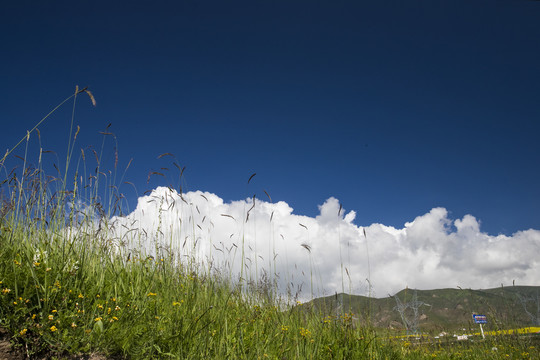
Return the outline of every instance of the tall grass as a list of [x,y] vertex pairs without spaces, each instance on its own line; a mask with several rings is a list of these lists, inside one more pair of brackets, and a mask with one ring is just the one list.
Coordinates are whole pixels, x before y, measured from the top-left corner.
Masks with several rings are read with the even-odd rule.
[[[277,302],[271,282],[245,282],[240,286],[224,273],[203,269],[197,259],[188,260],[172,247],[156,246],[153,251],[137,251],[112,230],[112,217],[118,210],[122,197],[111,182],[117,171],[104,173],[100,167],[101,154],[93,152],[97,166],[93,173],[86,170],[87,155],[83,149],[77,162],[73,160],[77,135],[72,117],[64,172],[52,177],[44,173],[41,152],[36,165],[32,165],[28,151],[24,152],[22,167],[14,171],[3,170],[6,176],[1,185],[2,202],[0,217],[0,325],[8,330],[28,356],[48,355],[98,351],[106,355],[134,358],[164,357],[183,358],[342,358],[363,357],[374,352],[373,333],[368,329],[355,329],[350,318],[325,320],[303,305],[285,306]],[[37,125],[13,148],[30,143],[31,132],[38,131]],[[72,98],[74,110],[78,94],[88,91],[77,89],[74,95],[63,101],[59,107]],[[2,165],[12,155],[13,149],[2,160]],[[107,189],[103,196],[100,187]]]
[[[352,313],[330,313],[308,304],[280,302],[271,275],[262,281],[237,281],[229,269],[214,267],[209,261],[205,267],[193,252],[181,253],[178,245],[156,242],[154,248],[148,251],[132,246],[140,235],[128,239],[114,231],[113,215],[122,213],[122,196],[115,183],[117,167],[107,173],[101,169],[101,153],[93,152],[97,166],[93,172],[85,170],[88,156],[82,149],[79,159],[74,163],[75,146],[78,131],[74,126],[72,114],[65,170],[53,177],[44,173],[41,152],[34,166],[26,149],[22,155],[22,166],[12,171],[5,168],[5,162],[21,144],[25,144],[27,149],[32,135],[50,114],[40,121],[0,162],[5,177],[0,184],[0,326],[11,334],[14,345],[30,358],[61,357],[73,354],[98,352],[108,357],[140,359],[155,358],[199,359],[376,359],[445,357],[444,352],[426,351],[379,337],[370,325],[359,326]],[[88,89],[77,90],[53,110],[72,100],[74,111],[78,95],[85,92],[96,103]],[[195,238],[195,228],[193,223],[193,247],[197,241],[212,241],[211,237],[200,240]],[[242,276],[246,262],[242,245]],[[304,248],[310,257],[309,235]],[[138,233],[126,228],[123,234]],[[268,253],[275,259],[276,254],[269,248]],[[248,212],[241,226],[245,228]],[[451,352],[446,352],[449,358],[455,358]],[[155,233],[159,239],[160,226]],[[108,130],[102,135],[112,136]]]

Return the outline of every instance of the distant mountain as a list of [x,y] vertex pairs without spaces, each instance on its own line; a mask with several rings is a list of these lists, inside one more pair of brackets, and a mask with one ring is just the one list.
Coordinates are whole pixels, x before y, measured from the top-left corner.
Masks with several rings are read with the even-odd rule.
[[[418,290],[412,289],[405,289],[392,296],[384,298],[371,298],[363,296],[340,294],[315,299],[306,305],[310,306],[313,310],[320,311],[327,315],[336,315],[344,313],[353,313],[359,325],[369,322],[377,328],[400,332],[404,332],[406,328],[405,323],[411,328],[417,327],[420,332],[436,334],[445,331],[454,331],[465,328],[478,329],[478,325],[474,324],[472,313],[487,315],[488,322],[483,329],[492,330],[531,326],[540,326],[540,286],[513,286],[482,290],[460,289]],[[399,310],[403,313],[402,317]]]

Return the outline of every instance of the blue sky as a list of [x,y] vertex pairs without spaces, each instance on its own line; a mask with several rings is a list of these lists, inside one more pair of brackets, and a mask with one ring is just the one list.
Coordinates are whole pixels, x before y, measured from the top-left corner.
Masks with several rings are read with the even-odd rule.
[[[265,200],[267,190],[274,202],[285,201],[297,214],[315,216],[327,198],[336,197],[347,209],[356,211],[356,225],[379,223],[398,228],[436,207],[446,208],[454,220],[470,213],[481,222],[481,230],[493,235],[540,228],[540,66],[540,3],[533,1],[453,1],[148,1],[112,2],[23,1],[3,2],[0,13],[2,126],[0,144],[9,149],[45,114],[78,86],[88,86],[98,100],[95,109],[85,97],[78,100],[75,123],[81,127],[77,147],[102,146],[99,132],[108,125],[117,138],[120,168],[133,161],[124,178],[135,184],[139,195],[159,184],[178,183],[173,172],[166,181],[155,177],[147,184],[147,173],[172,166],[170,157],[157,158],[161,153],[172,152],[181,166],[186,166],[184,189],[213,192],[226,201],[243,199],[254,195]],[[69,104],[40,126],[43,148],[56,151],[61,158],[67,145],[71,108]],[[137,197],[131,186],[121,185],[134,209]],[[106,158],[112,163],[114,143],[108,138]],[[247,181],[252,173],[257,173],[248,186]]]

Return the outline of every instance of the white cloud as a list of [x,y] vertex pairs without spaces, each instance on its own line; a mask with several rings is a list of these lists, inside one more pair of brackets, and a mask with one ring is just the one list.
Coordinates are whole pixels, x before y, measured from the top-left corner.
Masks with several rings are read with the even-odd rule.
[[[167,188],[159,187],[148,196],[139,198],[137,207],[129,216],[112,218],[119,236],[130,239],[129,249],[143,249],[154,254],[156,246],[170,248],[187,261],[194,258],[206,267],[209,259],[226,274],[238,279],[244,263],[244,277],[252,280],[261,276],[263,269],[278,282],[281,291],[285,292],[289,284],[293,293],[302,285],[302,297],[318,296],[342,291],[363,294],[367,293],[368,277],[372,285],[375,296],[382,297],[392,294],[406,287],[424,289],[460,286],[464,288],[488,288],[510,283],[539,285],[540,276],[540,230],[521,231],[509,236],[502,235],[494,236],[481,232],[478,220],[470,215],[452,221],[445,208],[435,208],[405,224],[402,230],[380,224],[373,224],[364,227],[353,224],[356,215],[355,211],[345,212],[336,198],[330,198],[319,207],[320,214],[314,218],[293,214],[293,210],[286,202],[270,203],[256,199],[254,208],[252,199],[224,203],[216,194],[198,191],[186,193],[182,197]],[[139,229],[127,233],[127,229]]]

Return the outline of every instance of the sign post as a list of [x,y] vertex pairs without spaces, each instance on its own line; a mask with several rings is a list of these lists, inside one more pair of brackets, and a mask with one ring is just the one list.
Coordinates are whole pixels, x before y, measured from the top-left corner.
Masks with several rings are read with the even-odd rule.
[[484,340],[485,338],[485,337],[482,325],[485,324],[487,324],[487,318],[485,315],[473,314],[473,319],[475,323],[480,325],[481,334],[483,338]]

